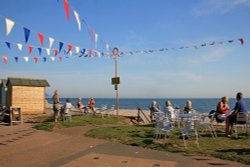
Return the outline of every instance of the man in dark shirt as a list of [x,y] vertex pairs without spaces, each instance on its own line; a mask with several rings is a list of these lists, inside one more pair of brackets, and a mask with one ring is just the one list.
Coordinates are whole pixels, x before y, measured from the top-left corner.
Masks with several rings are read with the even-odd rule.
[[226,134],[227,136],[231,136],[233,131],[233,124],[236,123],[237,113],[243,113],[247,114],[247,110],[245,101],[241,98],[243,98],[243,94],[240,92],[238,93],[237,93],[236,97],[237,101],[234,108],[234,111],[227,117],[226,122]]

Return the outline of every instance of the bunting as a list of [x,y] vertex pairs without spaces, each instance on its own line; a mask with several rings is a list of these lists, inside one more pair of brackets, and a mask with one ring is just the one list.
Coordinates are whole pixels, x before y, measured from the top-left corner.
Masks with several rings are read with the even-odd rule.
[[70,18],[69,11],[69,2],[68,4],[67,0],[64,0],[64,7],[66,15],[67,22]]
[[58,53],[58,50],[56,48],[54,51],[54,52],[55,57]]
[[18,62],[18,57],[14,57],[14,58],[16,62],[17,64]]
[[60,53],[62,48],[64,44],[63,42],[59,42],[59,53]]
[[55,61],[55,57],[51,57],[51,60],[54,61]]
[[59,56],[59,59],[61,63],[62,61],[62,56]]
[[28,46],[29,53],[31,54],[32,52],[33,46]]
[[76,19],[78,26],[78,30],[81,31],[81,24],[79,14],[78,15],[77,11],[73,10],[74,15]]
[[5,19],[6,23],[6,35],[8,36],[10,33],[15,23],[15,22],[7,18]]
[[34,58],[34,62],[37,63],[38,61],[38,57],[35,56]]
[[76,56],[80,51],[80,49],[77,45],[75,48],[75,52]]
[[70,44],[68,44],[68,49],[67,53],[69,53],[72,49],[72,45]]
[[38,32],[38,37],[40,41],[42,47],[44,44],[44,38],[43,34],[39,33]]
[[4,64],[7,64],[7,56],[2,56],[2,61],[3,59]]
[[49,48],[51,48],[54,42],[54,38],[50,37],[49,38]]
[[29,57],[23,57],[25,62],[29,62]]
[[10,42],[5,42],[6,46],[10,49],[11,49],[11,45]]
[[47,60],[47,58],[45,57],[43,57],[43,61],[46,62]]
[[29,39],[30,34],[30,30],[24,27],[23,30],[24,28],[25,41],[25,43],[27,43]]
[[23,45],[19,43],[17,43],[17,46],[20,51],[22,51],[22,49]]
[[244,42],[243,38],[239,38],[238,40],[239,40],[241,45],[245,44],[244,43]]
[[50,56],[50,49],[47,48],[46,51],[48,56],[49,54]]
[[98,36],[97,32],[96,34],[95,32],[95,49],[97,49]]
[[39,53],[40,56],[42,53],[42,49],[41,48],[37,48]]

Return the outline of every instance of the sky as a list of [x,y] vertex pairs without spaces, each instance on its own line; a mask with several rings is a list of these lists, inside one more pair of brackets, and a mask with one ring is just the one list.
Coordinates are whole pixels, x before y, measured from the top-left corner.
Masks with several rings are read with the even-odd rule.
[[[238,91],[243,92],[245,97],[250,97],[250,79],[249,75],[250,49],[250,0],[167,0],[67,0],[70,4],[96,33],[112,47],[118,47],[120,52],[125,51],[148,50],[166,48],[177,48],[162,52],[121,55],[118,59],[118,74],[122,81],[119,87],[119,97],[124,98],[218,98],[224,96],[234,97]],[[14,57],[37,56],[37,50],[29,55],[27,47],[23,46],[23,51],[19,51],[15,45],[9,50],[3,42],[21,43],[25,45],[23,27],[30,28],[31,34],[27,45],[40,46],[39,41],[36,35],[38,32],[45,35],[45,47],[49,46],[48,37],[56,38],[53,48],[58,48],[58,41],[89,49],[95,47],[91,41],[87,28],[83,24],[80,33],[72,10],[70,10],[70,18],[67,22],[62,0],[0,0],[0,57],[7,56],[9,61],[6,65],[0,60],[0,78],[17,77],[47,79],[51,86],[47,88],[47,92],[51,97],[54,90],[58,89],[62,97],[84,97],[115,98],[114,86],[110,83],[115,74],[114,59],[103,57],[80,58],[72,56],[68,58],[62,53],[63,61],[51,61],[34,63],[31,59],[28,63],[21,60],[16,64]],[[213,42],[224,41],[223,45],[207,46],[205,47],[178,49],[182,46],[190,46]],[[14,21],[15,25],[10,34],[6,36],[5,16]],[[104,47],[99,41],[97,45],[98,50],[102,51]],[[240,45],[238,38],[244,38],[244,45]],[[232,43],[225,42],[234,38]],[[50,57],[44,53],[43,56]]]

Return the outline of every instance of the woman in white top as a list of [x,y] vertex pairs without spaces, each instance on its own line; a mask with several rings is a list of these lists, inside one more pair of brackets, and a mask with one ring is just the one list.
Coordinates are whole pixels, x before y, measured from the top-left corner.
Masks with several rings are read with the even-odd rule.
[[175,119],[175,114],[174,109],[170,101],[169,100],[165,102],[165,104],[166,106],[164,111],[166,115],[169,115],[171,120]]

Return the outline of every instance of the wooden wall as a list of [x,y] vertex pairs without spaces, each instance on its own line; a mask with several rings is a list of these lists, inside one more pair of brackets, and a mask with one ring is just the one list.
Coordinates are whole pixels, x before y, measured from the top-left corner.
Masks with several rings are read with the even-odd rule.
[[41,114],[46,112],[45,99],[45,87],[37,87],[19,86],[11,86],[11,90],[7,92],[9,92],[8,102],[10,99],[10,105],[7,106],[17,106],[21,107],[22,113],[23,114]]

